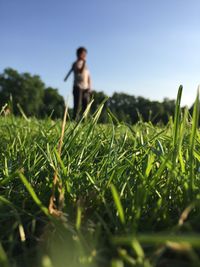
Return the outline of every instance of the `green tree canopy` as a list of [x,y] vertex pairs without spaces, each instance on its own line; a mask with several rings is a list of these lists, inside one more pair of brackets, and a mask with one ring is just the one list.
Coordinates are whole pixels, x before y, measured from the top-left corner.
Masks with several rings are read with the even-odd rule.
[[0,89],[1,87],[0,96],[0,101],[1,105],[7,102],[11,95],[12,96],[13,102],[12,109],[13,107],[13,113],[17,115],[20,112],[17,106],[19,103],[25,113],[25,114],[29,116],[38,114],[43,100],[43,96],[45,87],[39,76],[36,75],[32,76],[28,73],[19,74],[17,71],[10,68],[4,70],[4,73],[0,75]]
[[58,93],[58,90],[50,87],[49,87],[44,90],[43,103],[41,109],[41,115],[42,117],[46,116],[50,116],[54,119],[56,118],[60,118],[63,116],[64,108],[65,110],[65,105],[63,97]]
[[40,77],[37,75],[32,75],[28,73],[20,73],[15,70],[11,68],[7,68],[0,76],[0,105],[1,107],[7,103],[12,99],[11,104],[10,104],[13,114],[19,115],[20,113],[19,105],[27,116],[32,116],[43,117],[52,115],[52,118],[57,118],[62,117],[63,112],[64,108],[64,101],[63,96],[59,95],[58,90],[50,87],[46,88]]
[[[47,88],[41,79],[38,75],[32,75],[28,73],[20,73],[11,68],[7,68],[0,76],[0,108],[7,103],[12,102],[10,104],[13,114],[17,115],[20,113],[19,104],[27,116],[36,116],[41,118],[49,116],[53,118],[61,118],[64,110],[64,99],[59,93],[57,89],[50,87]],[[120,93],[114,92],[112,96],[106,101],[105,105],[100,117],[99,122],[104,123],[108,122],[108,117],[106,109],[109,109],[119,121],[121,121],[133,124],[137,122],[140,118],[144,121],[150,121],[153,123],[157,123],[161,122],[165,124],[168,122],[169,116],[173,116],[175,108],[175,101],[165,98],[163,102],[155,101],[150,101],[150,100],[140,96],[136,97],[125,93]],[[91,108],[91,113],[95,112],[100,104],[108,97],[103,91],[93,91],[93,95],[94,101]],[[69,111],[71,114],[71,109]],[[9,100],[12,98],[12,101]]]

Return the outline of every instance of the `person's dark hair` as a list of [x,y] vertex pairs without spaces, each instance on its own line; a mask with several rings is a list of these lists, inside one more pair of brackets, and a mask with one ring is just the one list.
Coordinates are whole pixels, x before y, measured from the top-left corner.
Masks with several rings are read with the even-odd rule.
[[76,50],[76,54],[78,58],[82,52],[86,52],[87,54],[87,49],[84,47],[80,47]]

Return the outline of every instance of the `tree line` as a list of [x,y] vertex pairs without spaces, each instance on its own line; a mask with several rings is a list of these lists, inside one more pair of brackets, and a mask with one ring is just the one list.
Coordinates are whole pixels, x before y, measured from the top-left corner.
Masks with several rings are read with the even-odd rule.
[[[29,73],[19,73],[18,71],[11,68],[7,68],[0,75],[0,111],[7,104],[13,115],[20,115],[22,110],[28,116],[34,116],[40,118],[50,117],[53,119],[62,118],[65,105],[63,96],[59,94],[58,89],[50,87],[46,87],[44,83],[38,75],[32,75]],[[109,99],[103,91],[98,92],[93,90],[93,96],[94,100],[91,109],[91,113],[95,112],[100,104],[107,98],[100,119],[101,124],[109,121],[109,113],[117,120],[133,124],[141,119],[144,121],[151,121],[156,124],[161,122],[165,124],[168,122],[169,116],[173,116],[175,108],[175,100],[171,100],[165,97],[162,102],[156,101],[151,101],[141,96],[137,97],[124,93],[119,93],[115,92]],[[73,113],[71,109],[69,109],[69,114]]]

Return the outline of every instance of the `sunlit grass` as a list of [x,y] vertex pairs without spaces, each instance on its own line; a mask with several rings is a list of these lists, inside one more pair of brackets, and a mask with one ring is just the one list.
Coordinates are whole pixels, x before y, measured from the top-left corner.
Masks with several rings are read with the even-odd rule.
[[[178,94],[174,119],[170,118],[167,126],[156,126],[149,123],[139,122],[133,126],[119,123],[110,116],[110,123],[106,125],[97,124],[102,109],[102,105],[92,119],[85,120],[78,123],[66,122],[62,151],[59,156],[57,150],[61,132],[61,121],[26,119],[11,117],[0,117],[0,136],[1,140],[0,153],[0,235],[1,239],[0,254],[0,260],[1,266],[39,266],[43,267],[78,266],[158,266],[162,256],[158,249],[161,245],[176,252],[174,247],[179,245],[179,250],[188,255],[189,263],[200,264],[198,256],[200,244],[199,230],[200,182],[200,135],[198,130],[199,96],[197,95],[192,119],[189,115],[187,109],[183,113],[180,106],[182,87],[180,87]],[[64,196],[64,206],[60,212],[60,218],[51,215],[48,210],[49,201],[52,194],[52,186],[55,170],[62,189],[57,188],[55,194],[55,202],[58,206],[60,191]]]

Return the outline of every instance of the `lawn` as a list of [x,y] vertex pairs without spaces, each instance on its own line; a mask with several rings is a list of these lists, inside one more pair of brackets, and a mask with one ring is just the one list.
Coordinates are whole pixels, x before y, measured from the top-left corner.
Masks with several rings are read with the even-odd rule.
[[105,125],[98,124],[98,118],[101,112],[102,105],[91,119],[75,123],[67,121],[64,130],[62,147],[58,148],[61,139],[62,121],[40,120],[34,118],[0,117],[0,226],[0,266],[21,267],[79,267],[89,266],[93,267],[154,266],[200,266],[200,237],[199,233],[200,205],[200,135],[198,128],[199,101],[197,96],[192,118],[186,109],[181,111],[180,104],[182,88],[179,88],[174,119],[170,117],[167,125],[154,125],[150,122],[139,121],[136,125],[127,125],[119,122],[110,114],[110,123]]

